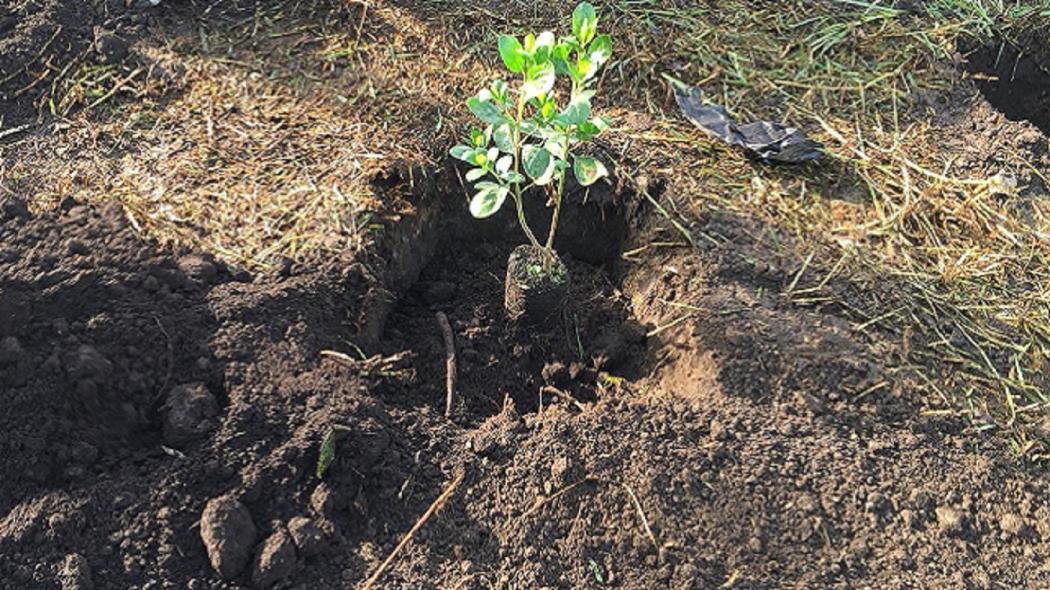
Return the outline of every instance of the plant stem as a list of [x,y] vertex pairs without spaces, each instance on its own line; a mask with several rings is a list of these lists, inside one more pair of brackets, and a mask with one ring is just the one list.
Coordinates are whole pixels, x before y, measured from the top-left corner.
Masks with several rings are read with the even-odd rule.
[[[514,197],[516,205],[518,220],[530,243],[534,247],[539,248],[540,245],[534,234],[528,224],[524,213],[522,192],[520,183],[514,183]],[[515,124],[513,141],[514,145],[514,169],[516,174],[520,174],[521,156],[521,126],[524,110],[524,102],[519,95],[517,106],[517,114]]]
[[[562,170],[559,176],[557,191],[554,200],[554,210],[551,225],[546,244],[546,249],[553,252],[553,244],[559,220],[564,190],[565,177],[567,170]],[[563,153],[568,156],[568,149],[569,139],[567,134],[563,146]]]
[[[546,243],[546,249],[553,253],[553,245],[558,224],[564,191],[564,186],[567,169],[561,171],[559,177],[557,191],[554,197],[554,210],[550,229]],[[566,158],[569,156],[569,135],[566,133],[562,151]],[[577,83],[573,80],[570,102],[575,99],[580,89]]]

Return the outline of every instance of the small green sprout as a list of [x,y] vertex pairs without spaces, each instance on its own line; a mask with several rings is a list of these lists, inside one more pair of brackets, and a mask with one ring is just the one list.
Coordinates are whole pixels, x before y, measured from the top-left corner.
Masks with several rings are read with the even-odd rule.
[[[596,136],[611,125],[606,118],[592,116],[593,87],[598,71],[611,57],[612,43],[609,35],[597,35],[598,16],[592,4],[581,2],[572,15],[572,35],[557,40],[552,31],[526,35],[523,39],[503,34],[498,41],[499,54],[508,71],[521,77],[514,87],[502,80],[496,80],[467,101],[468,109],[486,125],[483,129],[472,129],[467,142],[451,148],[451,156],[474,166],[466,175],[477,191],[470,203],[470,213],[477,218],[485,218],[497,213],[509,195],[515,201],[518,219],[531,245],[553,255],[553,244],[562,203],[567,172],[570,168],[580,185],[588,187],[609,173],[598,159],[574,153],[574,148]],[[548,237],[542,246],[526,222],[523,205],[523,194],[535,187],[543,188],[554,208]],[[559,91],[568,93],[567,101],[559,100]],[[568,79],[568,84],[558,85],[559,78]]]
[[322,478],[334,461],[337,441],[351,432],[351,429],[345,426],[335,425],[329,429],[321,443],[315,474],[318,479]]

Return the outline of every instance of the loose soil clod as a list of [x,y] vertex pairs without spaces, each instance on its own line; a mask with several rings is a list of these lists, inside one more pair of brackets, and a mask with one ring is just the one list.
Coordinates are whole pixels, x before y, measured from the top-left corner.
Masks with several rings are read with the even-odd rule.
[[565,265],[556,255],[551,259],[539,248],[522,244],[513,250],[508,261],[505,283],[504,305],[509,318],[513,321],[522,320],[534,325],[549,325],[561,318],[568,299],[571,277]]

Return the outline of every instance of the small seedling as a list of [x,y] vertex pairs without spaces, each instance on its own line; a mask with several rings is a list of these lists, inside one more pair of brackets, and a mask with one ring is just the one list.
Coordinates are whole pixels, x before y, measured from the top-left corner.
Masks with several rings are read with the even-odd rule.
[[[497,213],[509,195],[515,203],[518,220],[531,246],[543,249],[549,262],[554,259],[553,244],[561,209],[567,174],[570,168],[580,185],[589,186],[608,174],[606,167],[596,158],[575,153],[576,147],[596,136],[611,124],[603,117],[592,117],[593,86],[600,68],[610,58],[612,47],[610,35],[597,35],[598,18],[593,5],[582,1],[572,14],[572,35],[557,40],[552,31],[526,35],[523,39],[503,34],[498,41],[499,56],[510,73],[521,77],[514,86],[501,79],[495,81],[467,101],[468,109],[487,126],[471,130],[468,142],[452,148],[451,155],[474,166],[466,175],[477,191],[470,203],[470,213],[477,218],[485,218]],[[549,233],[544,243],[540,243],[526,221],[523,200],[525,194],[535,188],[543,189],[553,209]]]
[[335,457],[336,444],[338,440],[351,432],[351,429],[345,426],[335,425],[330,428],[321,443],[318,460],[315,473],[318,478],[322,478],[334,461]]

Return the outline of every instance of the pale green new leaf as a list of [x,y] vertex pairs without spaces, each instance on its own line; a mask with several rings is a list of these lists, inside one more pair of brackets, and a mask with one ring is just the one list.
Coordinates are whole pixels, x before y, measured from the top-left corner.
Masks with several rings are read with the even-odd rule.
[[572,28],[573,34],[582,46],[588,44],[594,36],[597,25],[597,15],[594,6],[587,2],[581,2],[576,8],[573,13],[572,20]]
[[543,63],[534,65],[529,68],[526,76],[526,80],[521,87],[522,100],[527,101],[545,94],[551,90],[554,86],[556,73],[553,64],[548,61]]
[[513,73],[520,73],[525,65],[525,55],[521,44],[515,37],[508,35],[501,35],[498,42],[500,55],[506,67]]
[[484,177],[487,173],[487,170],[483,168],[474,168],[467,172],[465,176],[466,180],[472,182]]
[[544,146],[552,155],[559,159],[565,160],[568,155],[566,151],[566,138],[565,134],[559,133],[551,135],[545,142]]

